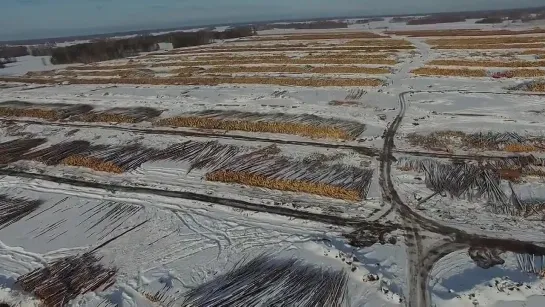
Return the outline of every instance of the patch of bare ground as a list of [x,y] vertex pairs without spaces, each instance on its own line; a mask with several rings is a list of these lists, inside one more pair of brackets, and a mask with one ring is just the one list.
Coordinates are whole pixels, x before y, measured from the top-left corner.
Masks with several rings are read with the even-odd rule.
[[88,79],[66,78],[62,79],[40,78],[10,77],[0,77],[0,81],[7,82],[13,82],[43,84],[56,84],[64,82],[71,84],[137,84],[160,85],[207,85],[209,86],[221,84],[263,84],[285,86],[324,87],[328,87],[369,86],[374,87],[383,85],[384,81],[380,79],[368,78],[309,78],[269,77],[241,76],[233,77],[216,76],[212,77],[168,77],[162,78],[158,77],[152,78],[102,78]]
[[515,31],[509,30],[491,30],[469,29],[459,29],[437,30],[410,30],[390,31],[386,31],[385,34],[399,35],[403,36],[418,37],[450,36],[488,36],[515,35],[534,34],[538,34],[545,33],[545,29],[535,28],[537,29]]

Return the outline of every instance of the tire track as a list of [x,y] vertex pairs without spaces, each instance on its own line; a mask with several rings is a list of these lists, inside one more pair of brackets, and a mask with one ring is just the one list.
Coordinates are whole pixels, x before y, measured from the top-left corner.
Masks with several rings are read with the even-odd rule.
[[338,144],[309,141],[302,141],[275,139],[257,137],[240,135],[233,135],[221,133],[175,130],[163,129],[151,129],[124,127],[109,125],[91,124],[87,124],[71,122],[53,122],[34,120],[20,119],[0,118],[0,122],[11,123],[32,124],[58,127],[81,128],[91,129],[95,128],[143,134],[158,135],[170,135],[192,137],[204,137],[214,139],[223,139],[243,141],[271,143],[282,145],[291,145],[317,147],[332,149],[343,149],[352,150],[360,154],[371,157],[379,156],[380,152],[378,149],[369,147],[344,144]]
[[383,150],[381,157],[380,167],[381,171],[379,180],[382,191],[383,199],[390,203],[391,207],[381,216],[377,219],[380,220],[394,210],[401,216],[406,233],[405,236],[407,247],[407,277],[408,297],[406,297],[406,305],[410,307],[419,307],[430,306],[431,302],[425,286],[423,290],[421,285],[426,283],[427,279],[423,281],[423,277],[418,268],[422,258],[423,248],[418,228],[409,215],[403,214],[403,211],[410,210],[402,201],[395,189],[391,176],[392,158],[392,151],[394,147],[394,141],[395,135],[401,124],[403,118],[406,112],[406,106],[405,95],[413,92],[410,91],[399,93],[400,112],[385,132]]
[[[528,242],[511,239],[495,238],[475,233],[469,233],[451,226],[444,225],[430,218],[423,216],[412,210],[410,206],[404,203],[397,192],[393,183],[391,173],[392,157],[395,135],[406,112],[406,102],[405,95],[422,91],[407,91],[399,94],[400,112],[386,130],[384,136],[384,144],[381,157],[379,182],[382,190],[383,199],[391,204],[390,209],[375,220],[379,220],[394,210],[401,216],[406,233],[408,264],[407,285],[409,289],[409,294],[405,305],[412,307],[418,307],[431,306],[431,300],[428,288],[429,274],[434,265],[438,260],[454,251],[464,247],[475,246],[494,248],[499,248],[517,253],[527,253],[545,255],[545,247],[537,244],[545,244],[545,242]],[[434,233],[450,237],[452,241],[441,246],[431,249],[425,253],[418,227]]]
[[379,223],[367,222],[349,218],[340,217],[332,215],[305,212],[283,207],[276,207],[240,200],[219,197],[191,192],[174,191],[164,190],[146,187],[128,186],[95,182],[56,176],[3,168],[0,171],[0,175],[42,180],[61,184],[65,184],[77,187],[93,188],[107,191],[122,192],[153,195],[191,200],[215,204],[240,209],[257,212],[268,213],[295,218],[314,221],[339,226],[348,226],[370,228]]

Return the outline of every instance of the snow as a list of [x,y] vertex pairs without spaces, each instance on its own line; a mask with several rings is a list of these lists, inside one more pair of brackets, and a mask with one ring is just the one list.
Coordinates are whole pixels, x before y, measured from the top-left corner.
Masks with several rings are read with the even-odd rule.
[[542,294],[545,286],[544,282],[534,277],[520,272],[517,268],[513,255],[507,255],[506,264],[499,268],[483,269],[478,267],[470,260],[464,252],[457,252],[449,255],[438,262],[433,272],[434,277],[431,283],[432,293],[436,298],[438,306],[453,307],[491,306],[498,307],[535,306],[533,307],[543,306],[545,298]]
[[[18,277],[59,258],[85,252],[133,226],[147,220],[141,227],[99,249],[104,263],[120,268],[114,287],[77,297],[69,306],[94,307],[106,302],[126,306],[152,306],[143,293],[158,291],[165,283],[182,293],[226,271],[240,261],[267,252],[282,256],[295,256],[313,264],[345,270],[349,273],[351,306],[403,306],[409,294],[410,243],[403,228],[388,234],[400,240],[361,248],[351,247],[343,235],[354,229],[314,221],[246,210],[158,194],[94,188],[14,176],[3,176],[0,181],[0,194],[44,201],[39,214],[32,214],[0,230],[0,300],[21,306],[38,306],[39,301],[17,289],[15,282]],[[415,77],[410,71],[437,57],[469,56],[469,51],[433,51],[421,38],[408,38],[417,48],[418,53],[401,52],[394,73],[384,76],[389,85],[379,88],[366,88],[359,106],[333,106],[331,100],[344,100],[350,89],[335,87],[318,88],[239,85],[200,86],[102,85],[22,85],[0,87],[0,101],[15,100],[49,104],[57,103],[90,104],[98,111],[114,107],[152,107],[163,110],[162,119],[183,113],[215,109],[268,113],[309,114],[355,121],[366,124],[367,128],[356,140],[340,142],[336,140],[310,139],[295,135],[234,131],[216,132],[213,137],[198,129],[156,127],[150,122],[131,124],[89,124],[62,122],[53,124],[29,118],[19,118],[22,122],[1,121],[0,142],[26,137],[46,137],[49,141],[43,147],[64,141],[87,140],[97,144],[124,145],[137,142],[150,147],[162,148],[189,140],[200,141],[216,140],[221,143],[260,149],[277,141],[312,142],[316,144],[361,146],[382,149],[384,131],[400,111],[398,96],[402,91],[418,91],[406,96],[407,108],[403,121],[396,135],[394,155],[398,159],[405,156],[404,150],[424,150],[410,145],[405,138],[410,133],[428,133],[441,130],[482,131],[514,131],[524,134],[541,134],[545,128],[541,115],[535,112],[543,109],[544,97],[526,96],[506,92],[505,88],[520,83],[523,79],[497,80],[483,78]],[[39,162],[19,161],[4,168],[123,187],[146,187],[156,191],[188,192],[259,204],[264,208],[280,208],[366,221],[387,211],[379,181],[380,158],[361,155],[347,148],[323,148],[307,144],[277,144],[281,154],[294,159],[302,159],[317,153],[337,157],[335,162],[374,169],[375,173],[368,198],[357,203],[313,195],[205,181],[203,170],[189,170],[187,163],[167,161],[146,162],[133,171],[116,175],[63,165],[47,166]],[[466,246],[441,258],[431,269],[428,287],[435,306],[545,306],[545,283],[538,276],[524,272],[517,266],[516,255],[508,252],[501,253],[506,263],[484,270],[472,261]],[[393,163],[392,178],[397,191],[405,203],[418,209],[418,214],[455,228],[492,237],[542,242],[545,229],[541,220],[492,213],[483,209],[485,200],[472,201],[436,196],[421,205],[416,198],[434,194],[422,181],[424,174],[398,170]],[[506,27],[520,29],[525,25],[475,25],[472,20],[460,23],[418,26],[391,23],[387,20],[352,26],[342,32],[354,32],[369,28],[379,34],[384,26],[392,30]],[[41,57],[24,57],[0,71],[1,75],[22,75],[27,72],[64,68],[42,64]],[[543,179],[529,178],[513,187],[519,194],[545,198]],[[307,33],[328,33],[340,30],[269,30],[260,34]],[[112,218],[116,204],[132,208],[134,213]],[[421,231],[427,249],[430,241],[446,239],[427,231]],[[161,134],[159,130],[200,133],[196,136]],[[391,213],[379,221],[400,224],[401,218]],[[483,154],[488,152],[455,148],[455,154]],[[127,64],[126,58],[99,65]],[[234,139],[241,136],[261,138],[258,140]],[[161,57],[178,56],[164,52]],[[150,58],[138,58],[133,60],[145,62]],[[334,79],[347,75],[331,74]]]
[[73,41],[69,41],[60,43],[56,43],[56,46],[59,47],[65,47],[74,45],[83,44],[91,42],[91,40],[75,40]]
[[50,56],[28,56],[18,57],[16,63],[7,64],[5,68],[0,69],[0,76],[9,76],[22,75],[30,71],[47,71],[56,69],[60,69],[67,66],[63,65],[55,65],[55,66],[50,63]]
[[[223,208],[215,208],[194,202],[185,203],[175,199],[159,198],[146,200],[133,198],[131,194],[107,193],[92,190],[72,191],[59,188],[50,189],[38,181],[11,187],[2,186],[1,192],[13,195],[24,195],[46,200],[44,211],[38,219],[29,219],[0,230],[2,238],[1,253],[13,260],[8,263],[4,261],[0,267],[0,274],[14,278],[34,267],[47,260],[77,253],[111,232],[116,232],[114,223],[102,222],[92,228],[92,232],[78,232],[77,229],[87,229],[98,222],[102,215],[90,216],[89,208],[111,201],[140,206],[140,212],[123,223],[125,229],[145,219],[150,220],[143,228],[117,240],[100,252],[106,256],[105,261],[120,268],[119,288],[125,299],[134,300],[130,296],[154,286],[161,279],[171,275],[177,285],[184,288],[194,286],[239,261],[242,256],[256,255],[264,251],[273,251],[280,256],[297,256],[313,263],[342,268],[351,267],[342,261],[340,256],[350,252],[350,247],[339,242],[334,245],[321,240],[338,236],[337,231],[324,231],[324,225],[294,221],[260,214],[248,215]],[[353,300],[370,304],[386,299],[379,295],[366,296],[377,285],[361,283],[361,279],[368,271],[365,266],[372,266],[377,262],[387,263],[392,256],[391,252],[385,251],[380,255],[374,251],[357,254],[361,264],[351,276]],[[385,271],[382,275],[396,278],[397,272]],[[53,224],[59,225],[52,230],[46,231]]]
[[7,303],[11,305],[19,306],[24,307],[38,307],[42,305],[40,301],[28,296],[21,293],[19,291],[11,290],[8,288],[0,288],[0,302]]

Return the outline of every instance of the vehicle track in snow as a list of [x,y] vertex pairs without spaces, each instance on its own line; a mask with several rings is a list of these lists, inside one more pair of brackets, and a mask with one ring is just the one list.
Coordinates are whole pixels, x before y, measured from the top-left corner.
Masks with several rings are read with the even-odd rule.
[[364,146],[344,144],[309,141],[285,140],[250,136],[226,134],[227,133],[190,131],[165,129],[150,129],[131,127],[125,127],[110,125],[92,124],[88,124],[72,122],[52,122],[36,120],[24,119],[0,118],[0,122],[9,123],[32,124],[47,126],[60,127],[95,129],[105,129],[143,134],[156,135],[168,135],[192,137],[200,137],[214,139],[220,139],[270,143],[282,145],[292,145],[316,147],[332,149],[343,149],[352,150],[360,154],[371,157],[379,156],[380,152],[378,149]]
[[[401,124],[407,108],[405,96],[419,91],[407,91],[399,94],[400,111],[384,133],[384,144],[381,156],[379,181],[382,191],[383,199],[390,204],[390,208],[373,220],[378,221],[394,211],[400,216],[405,233],[407,248],[407,281],[408,293],[406,297],[406,306],[415,307],[424,307],[431,306],[431,298],[428,287],[429,279],[429,274],[437,261],[454,251],[473,246],[493,248],[497,248],[507,251],[545,255],[545,247],[537,244],[545,245],[545,242],[528,242],[511,239],[507,239],[468,232],[449,225],[445,225],[430,218],[422,215],[408,205],[404,203],[396,190],[392,178],[391,172],[395,136]],[[443,245],[426,250],[420,233],[422,230],[445,236],[451,241]]]
[[0,176],[8,176],[31,179],[36,179],[41,180],[78,187],[92,188],[110,191],[134,193],[139,194],[146,194],[191,200],[220,205],[245,210],[275,214],[288,217],[314,221],[333,225],[357,227],[372,228],[375,224],[379,227],[379,223],[368,222],[355,219],[340,217],[333,215],[321,214],[301,211],[279,206],[270,206],[241,200],[225,198],[191,192],[173,191],[144,187],[113,184],[62,177],[11,169],[4,168],[0,170]]

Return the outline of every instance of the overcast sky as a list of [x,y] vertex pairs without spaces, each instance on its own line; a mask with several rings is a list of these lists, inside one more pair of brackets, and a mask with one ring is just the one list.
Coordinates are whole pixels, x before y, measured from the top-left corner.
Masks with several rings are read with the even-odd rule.
[[545,5],[544,0],[370,0],[0,0],[2,15],[0,19],[0,40],[9,40],[59,36],[78,35],[119,31],[220,23],[316,17],[395,14],[492,9],[496,9]]

